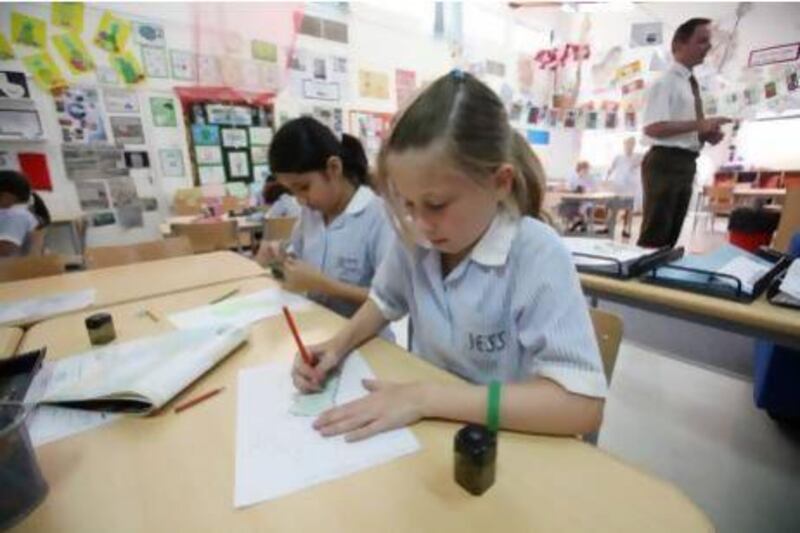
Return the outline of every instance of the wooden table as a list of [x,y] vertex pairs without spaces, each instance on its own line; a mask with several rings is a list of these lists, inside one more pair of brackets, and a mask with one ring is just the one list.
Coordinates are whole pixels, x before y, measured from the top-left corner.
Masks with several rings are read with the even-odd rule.
[[[262,213],[261,218],[257,220],[244,216],[230,217],[226,214],[217,219],[221,221],[235,220],[238,231],[248,233],[252,236],[253,232],[263,228],[265,215]],[[159,225],[159,230],[164,237],[171,235],[171,226],[174,224],[179,224],[202,223],[203,217],[191,216],[174,216],[169,218]]]
[[[264,271],[257,263],[233,252],[221,251],[138,263],[17,281],[0,284],[0,302],[58,294],[92,288],[96,289],[96,299],[92,309],[168,293],[239,279],[263,275]],[[30,324],[29,320],[20,324]]]
[[769,199],[777,200],[781,200],[785,198],[786,194],[786,189],[782,188],[761,188],[739,187],[734,187],[733,192],[734,200],[737,204],[741,200],[748,200],[753,202],[757,208],[761,206]]
[[[291,357],[296,350],[281,316],[256,323],[246,344],[174,401],[172,405],[215,387],[226,386],[225,392],[177,416],[169,409],[151,418],[130,418],[37,449],[37,456],[51,489],[46,502],[22,523],[18,531],[324,531],[328,532],[421,531],[634,531],[712,531],[708,518],[676,488],[576,439],[534,436],[501,432],[496,484],[480,498],[471,496],[453,482],[453,436],[461,424],[427,420],[412,427],[423,448],[418,453],[271,501],[238,510],[233,508],[237,374],[240,369]],[[165,321],[154,322],[139,313],[144,304],[158,315],[206,303],[224,287],[237,285],[243,293],[270,286],[273,281],[263,278],[180,293],[112,308],[120,339],[130,339],[170,328]],[[373,340],[360,349],[377,376],[397,380],[429,379],[449,381],[456,379],[383,340]],[[48,356],[59,357],[89,348],[80,313],[37,324],[25,335],[23,349],[48,344]],[[307,343],[328,339],[345,321],[317,306],[295,316]]]
[[[594,210],[597,204],[603,205],[608,210],[608,214],[606,218],[607,222],[608,235],[613,236],[615,231],[616,222],[619,210],[624,208],[633,209],[633,204],[634,200],[632,195],[625,195],[607,191],[599,191],[595,192],[575,193],[559,193],[560,202],[591,202],[591,206],[587,223],[587,235],[592,236],[596,233],[594,229]],[[626,231],[630,232],[630,227],[626,227]]]
[[626,305],[695,322],[733,332],[771,340],[786,345],[800,347],[800,311],[772,305],[766,299],[763,295],[751,303],[741,303],[642,282],[637,280],[620,280],[602,276],[580,273],[580,279],[584,292],[594,300],[601,299],[613,301]]
[[0,327],[0,359],[11,356],[11,355],[15,354],[17,348],[23,336],[23,331],[21,328],[13,327]]

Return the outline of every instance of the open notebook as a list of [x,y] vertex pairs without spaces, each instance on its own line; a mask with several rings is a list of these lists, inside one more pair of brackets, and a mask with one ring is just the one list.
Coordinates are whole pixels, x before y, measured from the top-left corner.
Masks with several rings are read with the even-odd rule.
[[679,258],[683,255],[683,247],[674,248],[666,247],[658,249],[644,248],[607,239],[580,237],[564,237],[563,241],[572,254],[573,261],[578,271],[583,272],[621,278],[636,277],[653,268]]
[[102,411],[148,414],[160,408],[180,392],[230,354],[248,338],[247,329],[232,327],[219,327],[171,331],[165,334],[107,346],[53,362],[49,372],[43,373],[48,381],[36,397],[25,399],[29,402]]

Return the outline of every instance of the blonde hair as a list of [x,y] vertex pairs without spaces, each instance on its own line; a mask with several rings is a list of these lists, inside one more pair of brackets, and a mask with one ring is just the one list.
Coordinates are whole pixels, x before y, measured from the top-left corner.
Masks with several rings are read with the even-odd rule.
[[481,183],[486,183],[491,175],[503,164],[511,164],[515,170],[511,194],[503,204],[513,214],[541,218],[545,184],[545,175],[542,165],[526,140],[517,132],[512,129],[504,107],[497,95],[486,85],[470,74],[459,71],[454,71],[439,78],[419,94],[396,118],[395,122],[383,144],[378,159],[377,187],[389,203],[399,224],[404,227],[405,218],[400,204],[389,181],[385,158],[391,152],[400,152],[410,149],[423,149],[440,142],[451,161],[469,177]]

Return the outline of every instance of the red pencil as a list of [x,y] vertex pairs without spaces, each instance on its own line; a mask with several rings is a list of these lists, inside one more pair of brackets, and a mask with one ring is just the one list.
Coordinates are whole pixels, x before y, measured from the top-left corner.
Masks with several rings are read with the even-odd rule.
[[290,312],[286,306],[283,306],[282,310],[296,343],[301,356],[306,364],[310,366],[314,366],[313,360],[307,351],[299,335],[298,329]]
[[214,389],[197,397],[186,402],[176,407],[173,411],[177,414],[205,400],[210,398],[224,390],[224,387],[219,387],[221,388]]

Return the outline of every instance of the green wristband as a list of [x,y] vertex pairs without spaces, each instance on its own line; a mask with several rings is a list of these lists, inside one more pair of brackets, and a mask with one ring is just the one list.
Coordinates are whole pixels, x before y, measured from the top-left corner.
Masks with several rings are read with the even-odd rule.
[[488,387],[486,425],[489,431],[495,433],[498,431],[500,423],[500,401],[501,383],[498,381],[491,381]]

